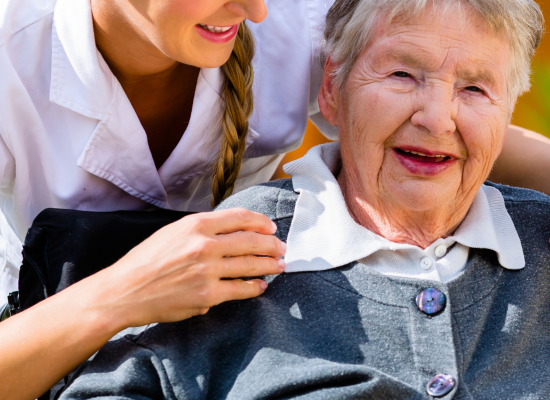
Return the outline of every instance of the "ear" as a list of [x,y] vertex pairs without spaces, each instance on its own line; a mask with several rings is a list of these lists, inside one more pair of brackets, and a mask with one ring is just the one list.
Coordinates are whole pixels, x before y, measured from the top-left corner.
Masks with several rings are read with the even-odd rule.
[[334,73],[336,66],[329,57],[325,63],[324,72],[321,88],[318,97],[318,101],[321,112],[325,119],[333,126],[337,126],[338,105],[339,93],[338,88],[334,81]]

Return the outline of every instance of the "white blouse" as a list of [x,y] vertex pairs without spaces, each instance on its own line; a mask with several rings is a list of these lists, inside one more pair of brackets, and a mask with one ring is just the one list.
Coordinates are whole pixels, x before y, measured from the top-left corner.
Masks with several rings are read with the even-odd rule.
[[[89,0],[3,0],[0,7],[0,206],[17,235],[22,239],[37,213],[48,207],[103,211],[124,209],[139,210],[154,206],[170,209],[200,211],[210,209],[211,165],[217,153],[222,132],[219,123],[223,102],[220,96],[222,77],[220,69],[203,69],[199,76],[189,125],[180,142],[160,169],[156,170],[148,145],[146,134],[126,95],[95,46]],[[331,133],[331,128],[319,113],[317,99],[322,73],[318,51],[321,35],[319,27],[333,0],[267,0],[269,17],[260,24],[249,24],[256,41],[254,96],[255,110],[251,120],[244,163],[236,187],[237,191],[270,179],[283,155],[301,144],[309,116],[325,133]]]
[[394,243],[368,230],[354,221],[349,212],[335,176],[341,166],[339,143],[329,143],[312,148],[304,157],[285,165],[284,169],[292,178],[294,188],[299,194],[287,240],[288,248],[285,257],[287,264],[285,272],[321,271],[338,267],[357,261],[385,275],[448,282],[458,276],[466,266],[470,248],[489,249],[497,253],[499,262],[504,269],[517,270],[524,268],[525,262],[521,241],[505,205],[503,197],[496,188],[484,185],[479,189],[464,219],[452,236],[438,239],[425,249],[413,245]]

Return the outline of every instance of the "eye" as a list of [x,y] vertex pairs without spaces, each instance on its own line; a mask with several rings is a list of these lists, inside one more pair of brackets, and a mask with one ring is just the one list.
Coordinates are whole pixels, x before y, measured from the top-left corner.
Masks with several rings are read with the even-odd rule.
[[405,78],[411,77],[412,76],[408,73],[403,71],[397,71],[393,73],[393,75],[398,77]]
[[465,88],[465,90],[476,93],[484,93],[484,91],[480,88],[476,86],[469,86]]

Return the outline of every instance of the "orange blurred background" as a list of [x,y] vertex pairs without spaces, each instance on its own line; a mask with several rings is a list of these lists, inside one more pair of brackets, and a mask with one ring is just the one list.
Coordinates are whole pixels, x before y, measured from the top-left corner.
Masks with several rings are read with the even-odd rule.
[[[533,60],[532,68],[533,72],[532,77],[532,86],[530,91],[522,96],[518,101],[514,114],[512,123],[540,133],[550,138],[550,35],[545,35],[538,50]],[[287,154],[282,161],[274,176],[274,180],[289,177],[282,171],[282,166],[287,163],[303,156],[312,147],[324,143],[328,141],[310,121],[307,129],[303,143],[299,148]],[[547,22],[550,23],[550,2],[537,1],[541,8]]]

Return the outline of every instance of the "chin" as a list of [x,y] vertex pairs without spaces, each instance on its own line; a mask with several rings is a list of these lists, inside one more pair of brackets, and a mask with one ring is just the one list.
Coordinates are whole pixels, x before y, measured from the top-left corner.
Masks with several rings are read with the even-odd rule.
[[390,192],[391,196],[399,202],[403,208],[413,211],[424,212],[432,210],[445,204],[449,203],[449,199],[454,199],[456,195],[456,190],[452,191],[447,185],[430,182],[412,182],[394,186]]
[[199,68],[217,68],[222,66],[228,61],[230,56],[232,52],[233,47],[232,45],[226,49],[206,50],[205,49],[199,50],[195,53],[195,57],[192,57],[194,63],[179,61],[188,64],[193,65]]

